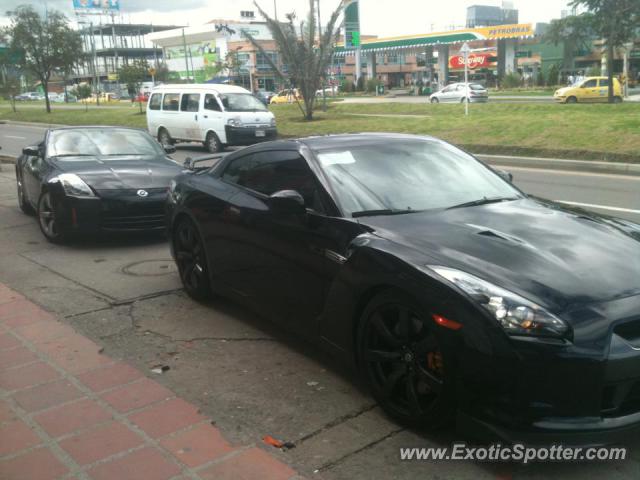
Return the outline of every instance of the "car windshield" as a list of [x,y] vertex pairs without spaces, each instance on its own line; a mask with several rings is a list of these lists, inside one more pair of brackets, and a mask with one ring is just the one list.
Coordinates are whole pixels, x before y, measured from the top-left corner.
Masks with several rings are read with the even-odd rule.
[[417,140],[408,139],[396,140],[384,140],[337,149],[324,149],[316,152],[318,160],[330,183],[340,207],[345,216],[360,216],[366,212],[384,214],[450,208],[471,202],[494,201],[498,199],[513,199],[522,197],[520,192],[499,176],[491,171],[471,156],[452,146],[436,140],[421,139]]
[[231,112],[256,111],[267,111],[266,107],[255,97],[251,94],[247,93],[228,93],[219,95],[225,110]]
[[78,129],[64,129],[51,131],[47,149],[48,155],[52,157],[71,156],[90,156],[94,155],[106,157],[113,156],[156,156],[165,154],[158,143],[145,132],[139,130],[122,128],[80,128]]

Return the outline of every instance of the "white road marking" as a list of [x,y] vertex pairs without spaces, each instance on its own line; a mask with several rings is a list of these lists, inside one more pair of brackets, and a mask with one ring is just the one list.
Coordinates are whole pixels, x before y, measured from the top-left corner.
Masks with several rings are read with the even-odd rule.
[[631,209],[619,207],[606,206],[602,205],[591,204],[576,202],[567,201],[559,200],[554,200],[557,202],[575,206],[601,209],[622,212],[640,214],[640,210]]
[[24,140],[27,138],[25,137],[20,136],[4,135],[4,138],[8,138],[15,139]]

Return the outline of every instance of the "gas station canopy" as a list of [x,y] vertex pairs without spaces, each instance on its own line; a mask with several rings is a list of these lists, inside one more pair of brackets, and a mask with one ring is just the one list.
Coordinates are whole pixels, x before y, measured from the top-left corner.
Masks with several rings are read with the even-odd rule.
[[[465,42],[487,40],[516,39],[532,38],[535,34],[532,24],[512,24],[451,31],[417,35],[362,40],[360,49],[362,53],[393,50],[419,50],[429,46],[452,44],[461,44]],[[335,52],[335,56],[346,56],[354,52],[356,48],[345,48],[344,43],[338,43]]]

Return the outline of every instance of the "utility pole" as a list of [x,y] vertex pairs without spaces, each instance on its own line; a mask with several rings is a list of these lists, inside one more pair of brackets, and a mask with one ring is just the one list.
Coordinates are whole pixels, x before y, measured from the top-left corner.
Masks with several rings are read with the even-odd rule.
[[468,43],[466,41],[462,46],[460,50],[463,54],[464,58],[465,86],[465,96],[466,94],[465,103],[465,116],[469,116],[469,103],[470,95],[468,81],[468,62],[469,54],[471,50]]
[[[323,100],[323,111],[327,112],[326,88],[326,81],[325,83],[326,75],[326,71],[322,73],[322,79],[321,84]],[[316,0],[317,5],[318,27],[318,35],[319,43],[322,42],[322,28],[320,10],[320,0]]]
[[277,0],[274,0],[274,18],[277,22]]
[[186,40],[184,28],[182,28],[182,33],[183,47],[185,62],[186,74],[187,80],[190,84],[189,77],[189,57],[188,59]]
[[96,95],[96,106],[100,106],[100,100],[99,96],[100,94],[97,68],[96,55],[95,45],[93,31],[93,24],[90,20],[90,30],[89,32],[91,45],[92,57],[92,63],[94,78],[94,84]]

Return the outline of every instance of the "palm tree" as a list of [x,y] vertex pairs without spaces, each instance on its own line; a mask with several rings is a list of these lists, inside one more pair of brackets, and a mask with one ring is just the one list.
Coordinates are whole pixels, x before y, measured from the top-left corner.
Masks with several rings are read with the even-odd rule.
[[298,28],[295,23],[296,17],[294,13],[286,14],[287,22],[280,22],[268,16],[262,8],[255,2],[256,7],[265,20],[279,51],[283,64],[287,66],[288,72],[286,76],[250,33],[243,32],[253,45],[263,56],[274,70],[278,76],[284,80],[289,79],[300,92],[303,98],[303,105],[299,105],[306,120],[312,120],[316,98],[316,92],[320,87],[322,79],[325,75],[332,58],[335,44],[338,40],[339,30],[335,25],[342,10],[342,5],[338,6],[332,14],[324,32],[316,38],[317,26],[315,0],[309,0],[309,14],[306,21],[300,21]]

